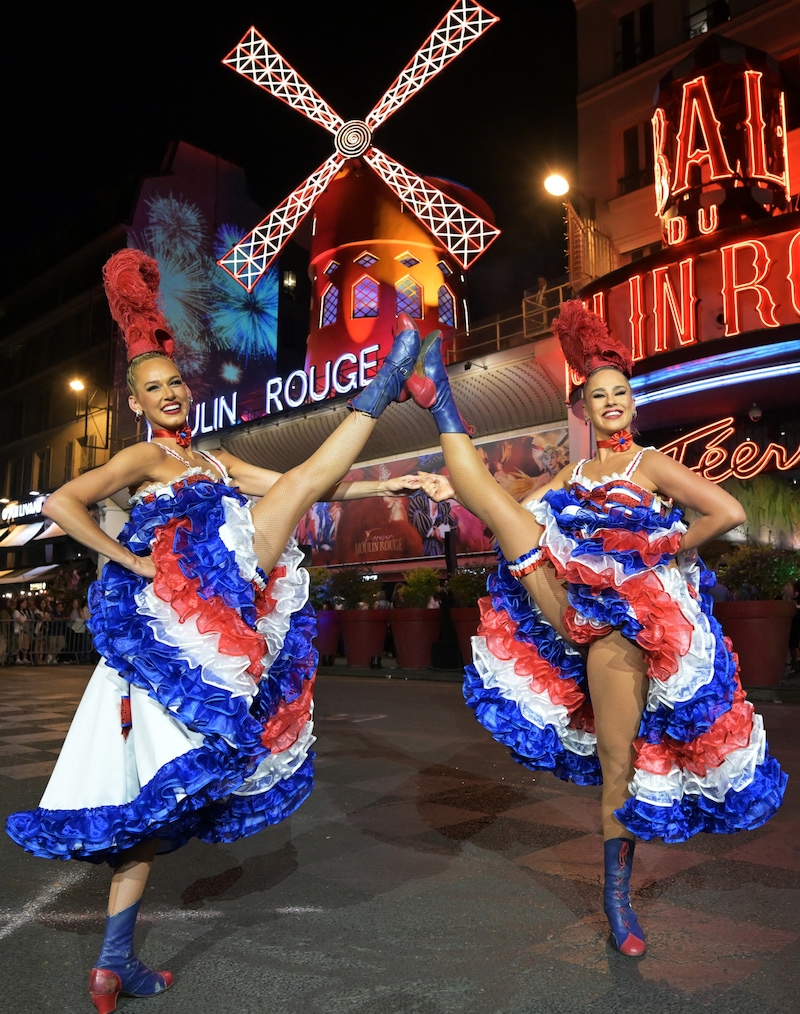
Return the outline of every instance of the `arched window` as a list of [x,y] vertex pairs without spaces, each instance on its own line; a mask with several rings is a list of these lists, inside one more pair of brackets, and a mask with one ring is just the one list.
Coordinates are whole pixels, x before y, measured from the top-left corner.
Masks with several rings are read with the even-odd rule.
[[378,282],[368,276],[362,276],[355,284],[353,288],[353,318],[378,317],[379,289]]
[[396,310],[397,314],[404,312],[413,318],[422,319],[423,315],[422,308],[422,293],[420,285],[410,276],[406,276],[396,284]]
[[438,291],[438,319],[441,324],[453,327],[455,326],[455,301],[452,293],[446,285],[442,285]]
[[324,327],[336,322],[339,303],[339,290],[337,286],[329,284],[322,296],[320,315],[320,327]]

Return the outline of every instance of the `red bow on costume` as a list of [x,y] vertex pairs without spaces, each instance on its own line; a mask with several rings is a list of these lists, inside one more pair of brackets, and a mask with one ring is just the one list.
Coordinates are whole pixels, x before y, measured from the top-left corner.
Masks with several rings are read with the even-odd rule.
[[152,431],[154,437],[170,439],[174,439],[178,446],[185,448],[190,446],[192,434],[188,425],[184,425],[180,430],[176,431],[156,429]]
[[609,449],[615,452],[623,452],[629,450],[632,446],[634,442],[632,434],[627,430],[620,430],[613,434],[607,439],[597,441],[597,448]]

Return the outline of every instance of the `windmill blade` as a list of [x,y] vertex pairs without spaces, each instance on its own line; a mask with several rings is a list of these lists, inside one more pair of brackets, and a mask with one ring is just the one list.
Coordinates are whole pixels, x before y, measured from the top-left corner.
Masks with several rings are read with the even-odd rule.
[[335,135],[345,122],[331,108],[255,28],[251,27],[249,31],[222,62],[324,128]]
[[245,237],[216,262],[249,292],[268,269],[282,248],[343,164],[343,158],[337,152],[331,156]]
[[499,229],[400,164],[391,159],[378,149],[373,147],[362,157],[450,252],[463,268],[468,268],[488,247],[499,234]]
[[426,41],[365,119],[367,125],[372,132],[431,79],[499,19],[472,0],[457,0],[454,5],[432,32]]

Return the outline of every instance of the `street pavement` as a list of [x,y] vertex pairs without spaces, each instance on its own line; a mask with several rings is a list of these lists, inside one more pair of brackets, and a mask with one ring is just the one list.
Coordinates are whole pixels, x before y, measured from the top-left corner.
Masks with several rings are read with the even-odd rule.
[[[285,823],[234,845],[191,844],[156,862],[145,897],[136,946],[145,962],[174,971],[176,983],[167,993],[147,1000],[121,998],[117,1010],[165,1014],[529,1014],[675,1014],[711,1010],[735,1014],[782,1014],[799,1008],[800,842],[798,704],[760,701],[772,749],[791,777],[785,805],[774,819],[758,831],[730,836],[699,836],[682,845],[638,843],[633,897],[648,938],[648,952],[640,959],[625,958],[611,950],[602,908],[598,789],[573,786],[517,766],[473,719],[452,673],[405,674],[396,668],[356,678],[338,667],[321,672],[317,690],[317,782],[311,798]],[[99,949],[108,879],[107,868],[31,858],[4,835],[0,841],[0,1005],[6,1014],[90,1014],[86,977]],[[61,667],[0,669],[0,775],[4,813],[36,806],[90,669]]]

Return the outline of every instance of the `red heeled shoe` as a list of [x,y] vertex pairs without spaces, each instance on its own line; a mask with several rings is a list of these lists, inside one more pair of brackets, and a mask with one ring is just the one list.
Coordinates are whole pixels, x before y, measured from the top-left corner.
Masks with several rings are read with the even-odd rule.
[[99,1014],[109,1014],[116,1010],[117,1001],[119,994],[134,997],[142,997],[151,996],[164,991],[174,983],[174,976],[169,971],[149,972],[151,979],[162,980],[157,984],[159,988],[152,989],[141,986],[147,991],[141,992],[123,988],[123,981],[119,974],[109,969],[99,968],[93,968],[90,973],[89,982],[90,997]]
[[134,929],[141,901],[139,900],[123,911],[106,917],[106,925],[103,944],[97,965],[90,973],[89,982],[90,997],[99,1014],[110,1014],[116,1009],[117,999],[120,994],[136,997],[152,996],[169,988],[174,982],[174,976],[168,971],[153,972],[135,956],[133,948]]

